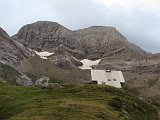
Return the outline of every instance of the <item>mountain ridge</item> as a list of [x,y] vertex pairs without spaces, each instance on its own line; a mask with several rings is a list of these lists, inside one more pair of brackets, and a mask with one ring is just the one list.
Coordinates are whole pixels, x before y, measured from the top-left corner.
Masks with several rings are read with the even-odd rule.
[[[135,47],[138,51],[136,52],[145,52],[144,50],[136,46],[135,44],[128,42],[126,38],[113,27],[97,26],[92,26],[88,28],[72,31],[57,23],[53,22],[42,21],[38,21],[38,22],[27,25],[26,25],[20,29],[18,33],[12,36],[12,38],[13,38],[24,44],[27,44],[31,47],[38,49],[38,48],[46,50],[54,50],[51,48],[54,48],[60,45],[60,44],[64,44],[64,46],[69,48],[72,49],[81,50],[81,55],[76,57],[83,59],[81,58],[95,59],[100,59],[107,49],[108,51],[122,47],[126,46],[129,48],[130,46]],[[91,51],[99,52],[100,55],[97,55],[93,52]],[[101,41],[97,41],[96,39],[102,39]],[[96,46],[97,42],[100,47]],[[108,46],[106,44],[110,43]],[[72,56],[73,55],[75,57],[73,52]],[[90,55],[90,54],[94,54],[95,55]],[[117,48],[115,47],[113,46],[117,46]],[[107,46],[108,48],[105,47]]]

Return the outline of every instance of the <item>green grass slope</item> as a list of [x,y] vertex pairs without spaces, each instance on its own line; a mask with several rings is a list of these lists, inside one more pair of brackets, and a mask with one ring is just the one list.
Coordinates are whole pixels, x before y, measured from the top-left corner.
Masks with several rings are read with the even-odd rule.
[[16,80],[20,74],[18,71],[11,67],[5,64],[0,63],[0,78],[8,82],[8,83],[15,84],[16,84]]
[[0,120],[11,120],[158,120],[158,115],[157,111],[154,107],[143,101],[135,97],[129,93],[123,90],[114,88],[113,87],[94,85],[61,85],[60,87],[52,88],[46,88],[32,87],[12,86],[5,83],[0,83]]

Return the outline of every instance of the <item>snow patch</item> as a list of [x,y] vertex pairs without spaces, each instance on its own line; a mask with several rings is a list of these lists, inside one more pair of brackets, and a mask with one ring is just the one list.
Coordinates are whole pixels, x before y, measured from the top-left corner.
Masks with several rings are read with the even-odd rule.
[[91,66],[96,65],[98,65],[101,59],[100,59],[93,61],[92,61],[88,59],[84,59],[79,62],[81,62],[84,64],[80,67],[78,68],[85,69],[92,69]]
[[35,51],[36,54],[40,56],[40,58],[45,59],[49,59],[46,57],[48,57],[54,54],[54,52],[50,53],[46,51],[41,52]]
[[28,50],[33,51],[32,49],[28,48]]
[[4,61],[0,61],[3,65],[4,64],[6,63]]

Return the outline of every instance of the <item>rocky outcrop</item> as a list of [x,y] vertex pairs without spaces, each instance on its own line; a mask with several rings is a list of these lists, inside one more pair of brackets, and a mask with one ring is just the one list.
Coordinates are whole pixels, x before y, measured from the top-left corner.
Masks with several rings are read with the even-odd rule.
[[82,64],[75,56],[74,58],[70,51],[74,51],[74,55],[76,56],[76,55],[80,56],[83,55],[79,52],[81,51],[75,50],[74,50],[67,48],[63,45],[62,44],[56,48],[53,55],[49,57],[48,58],[48,59],[59,67],[65,69],[69,69],[77,67],[82,65]]
[[26,86],[32,86],[33,84],[32,80],[25,75],[22,75],[16,79],[16,83],[19,85]]
[[40,79],[36,80],[35,85],[38,86],[48,87],[49,82],[48,84],[49,81],[49,77],[42,76]]
[[20,66],[22,60],[23,61],[25,59],[27,59],[30,55],[29,51],[24,47],[24,45],[14,40],[1,28],[0,29],[0,61],[2,61],[11,66],[16,67]]

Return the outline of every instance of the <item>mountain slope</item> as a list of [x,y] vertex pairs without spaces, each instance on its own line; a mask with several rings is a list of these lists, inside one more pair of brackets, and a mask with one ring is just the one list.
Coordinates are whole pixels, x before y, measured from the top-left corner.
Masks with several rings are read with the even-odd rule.
[[[39,51],[55,52],[59,54],[57,54],[51,55],[54,57],[50,58],[50,60],[59,66],[63,66],[61,64],[67,63],[69,67],[74,67],[76,66],[73,61],[72,56],[81,59],[84,57],[84,51],[81,42],[78,40],[76,35],[70,30],[57,23],[53,22],[43,21],[38,21],[38,22],[31,24],[29,24],[21,28],[17,34],[12,37],[14,39],[17,41],[18,41],[31,49]],[[75,58],[74,61],[76,61]],[[77,60],[76,64],[78,62]]]
[[23,61],[27,59],[28,59],[28,58],[30,55],[29,51],[23,46],[24,45],[14,40],[1,28],[0,29],[0,61],[5,63],[16,68],[21,66]]
[[158,114],[156,108],[149,104],[135,97],[129,93],[123,90],[110,87],[106,86],[90,85],[61,85],[53,88],[47,89],[43,89],[36,87],[28,87],[12,86],[5,84],[0,83],[0,97],[3,99],[0,99],[0,119],[16,120],[21,119],[49,120],[89,120],[129,120],[158,120]]
[[[134,44],[130,43],[122,34],[113,27],[95,26],[93,26],[91,27],[79,30],[74,31],[78,36],[80,41],[83,43],[85,49],[87,54],[87,58],[92,59],[97,59],[105,57],[109,57],[107,55],[111,56],[114,52],[118,52],[123,50],[123,51],[125,50],[129,52],[129,50],[131,51],[132,49],[132,54],[136,54],[137,56],[143,54],[147,53],[146,52]],[[130,53],[131,55],[131,52]]]
[[0,64],[0,80],[2,80],[4,82],[11,83],[9,84],[14,84],[15,85],[16,84],[16,80],[20,75],[20,73],[18,71],[11,67],[5,64],[1,63]]
[[42,21],[38,21],[38,22],[31,24],[29,24],[21,28],[17,34],[13,36],[13,38],[27,46],[33,49],[37,49],[41,51],[42,50],[49,51],[53,51],[62,44],[64,45],[64,46],[76,51],[76,50],[78,51],[79,49],[79,54],[83,54],[82,50],[83,50],[81,43],[76,39],[76,37],[72,31],[66,28],[59,24],[54,22]]

